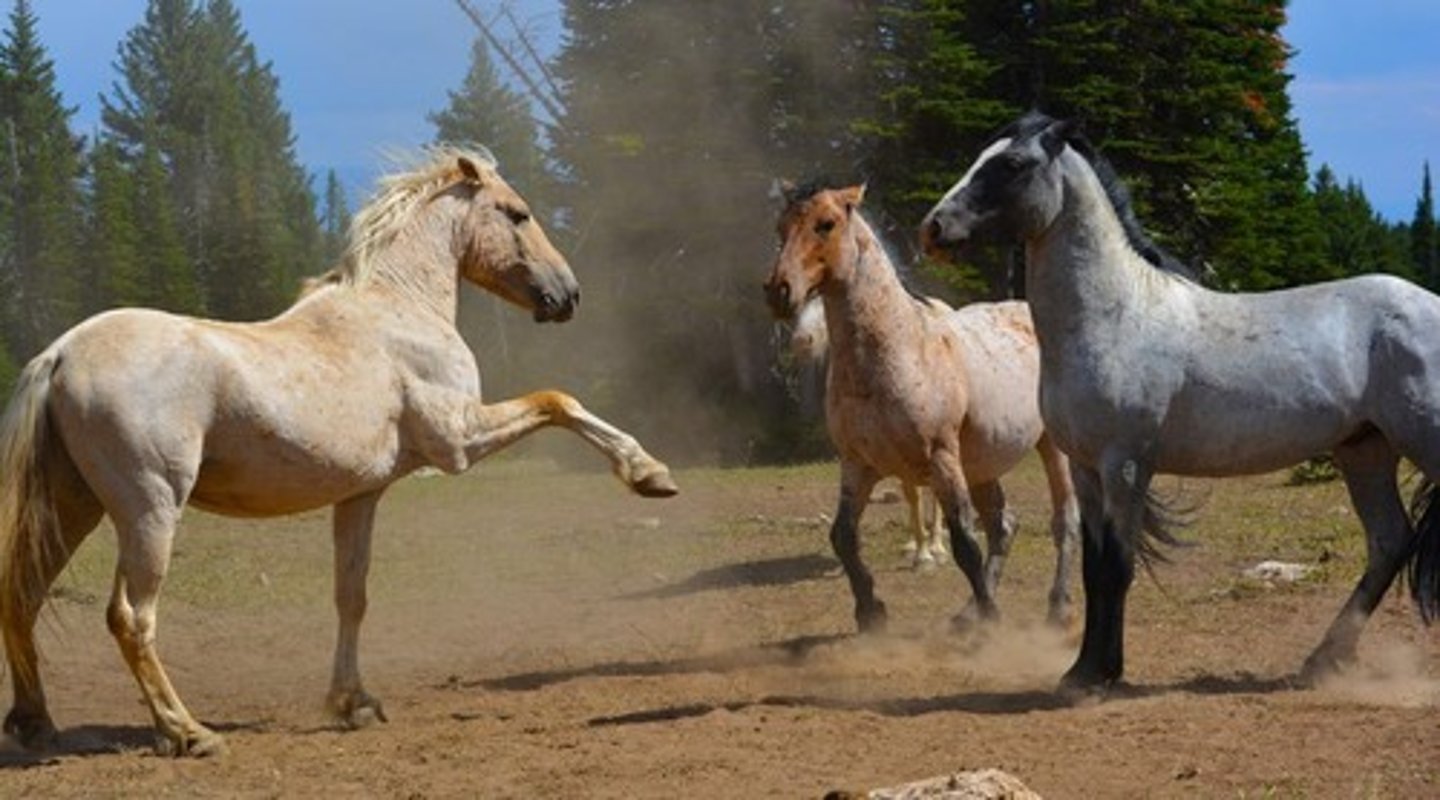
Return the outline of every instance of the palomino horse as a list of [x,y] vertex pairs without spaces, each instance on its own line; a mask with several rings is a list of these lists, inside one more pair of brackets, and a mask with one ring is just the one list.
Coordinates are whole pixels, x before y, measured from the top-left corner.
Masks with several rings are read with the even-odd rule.
[[[1084,521],[1083,571],[1087,610],[1083,644],[1062,685],[1079,688],[1110,684],[1123,676],[1123,615],[1136,557],[1161,530],[1146,503],[1153,474],[1223,476],[1276,470],[1322,452],[1333,452],[1368,538],[1368,565],[1354,592],[1305,664],[1302,677],[1310,681],[1353,660],[1364,623],[1400,570],[1410,563],[1413,592],[1426,621],[1440,614],[1440,511],[1432,500],[1440,461],[1440,298],[1388,276],[1368,276],[1283,291],[1239,295],[1210,291],[1188,278],[1144,235],[1113,172],[1071,125],[1032,112],[1007,128],[926,218],[921,233],[928,250],[942,254],[976,239],[1020,240],[1027,249],[1027,285],[1042,353],[1042,406],[1047,428],[1071,457]],[[1426,476],[1415,528],[1396,487],[1399,458],[1412,460]]]
[[569,428],[609,457],[620,480],[644,496],[668,496],[677,491],[667,469],[628,435],[595,417],[566,394],[542,392],[495,404],[482,403],[476,362],[455,329],[459,280],[467,279],[533,312],[536,321],[569,319],[578,300],[578,285],[565,261],[485,154],[438,148],[426,166],[387,178],[379,195],[356,216],[350,251],[341,267],[274,320],[249,324],[222,323],[137,309],[100,314],[67,332],[26,366],[0,429],[0,622],[16,698],[3,726],[29,746],[44,745],[55,733],[40,680],[33,628],[49,587],[78,545],[108,513],[118,534],[119,559],[106,619],[153,715],[161,751],[202,756],[223,749],[223,739],[190,716],[168,679],[156,652],[157,603],[178,519],[185,504],[228,515],[262,517],[333,505],[338,637],[328,704],[350,726],[385,719],[379,702],[363,690],[358,667],[358,633],[365,607],[372,524],[377,502],[388,485],[424,464],[454,473],[545,425]]
[[[1066,582],[1079,524],[1066,459],[1043,432],[1037,399],[1039,355],[1024,303],[975,304],[945,315],[906,290],[879,241],[859,211],[864,189],[791,189],[778,226],[782,248],[765,288],[773,312],[783,318],[793,317],[814,294],[823,298],[831,355],[827,378],[827,424],[841,461],[840,497],[830,541],[846,572],[855,600],[855,618],[862,632],[885,624],[885,605],[874,596],[873,579],[860,558],[856,527],[877,480],[893,475],[910,484],[930,486],[943,508],[955,559],[972,586],[974,608],[984,620],[999,614],[993,598],[1014,533],[999,480],[1034,447],[1044,460],[1054,505],[1051,528],[1058,554],[1055,579],[1049,597],[1050,620],[1059,623],[1066,617],[1069,601]],[[984,560],[972,533],[972,499],[988,538],[988,555]]]
[[[911,556],[914,569],[930,568],[947,553],[944,543],[944,528],[938,505],[933,492],[922,486],[902,481],[902,492],[908,508],[911,537],[905,544],[904,552]],[[823,300],[817,295],[806,302],[796,317],[790,339],[792,354],[801,361],[818,362],[825,360],[829,345]],[[941,314],[953,313],[953,309],[937,298],[924,298],[929,307]]]

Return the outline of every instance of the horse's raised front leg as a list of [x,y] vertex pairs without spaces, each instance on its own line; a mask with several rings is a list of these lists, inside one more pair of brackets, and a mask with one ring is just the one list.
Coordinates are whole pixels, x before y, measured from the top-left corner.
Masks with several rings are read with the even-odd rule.
[[359,631],[367,606],[366,586],[370,559],[372,533],[376,507],[381,493],[376,492],[347,500],[335,506],[333,516],[334,562],[334,599],[338,615],[338,631],[331,685],[327,699],[327,708],[341,723],[351,728],[360,728],[378,721],[387,721],[380,702],[364,690],[358,667],[358,647]]
[[883,630],[887,615],[884,603],[875,597],[873,578],[861,559],[858,532],[859,521],[864,511],[878,477],[870,468],[856,462],[842,461],[840,495],[834,521],[830,533],[832,547],[847,576],[855,603],[854,615],[858,628],[862,633]]
[[1076,661],[1062,678],[1061,689],[1085,691],[1114,684],[1124,675],[1123,635],[1126,598],[1134,576],[1135,542],[1139,535],[1148,478],[1141,482],[1135,467],[1117,469],[1122,487],[1115,487],[1098,471],[1072,463],[1072,475],[1080,503],[1082,522],[1082,574],[1085,593],[1085,625],[1081,649]]
[[1366,532],[1368,555],[1366,570],[1345,605],[1330,626],[1321,642],[1305,661],[1301,674],[1302,681],[1312,683],[1354,662],[1358,643],[1363,627],[1411,554],[1414,534],[1398,489],[1396,474],[1399,456],[1382,434],[1374,433],[1359,440],[1340,445],[1333,453],[1344,478],[1353,504]]
[[958,453],[940,451],[932,465],[932,487],[949,529],[953,558],[971,586],[972,599],[953,621],[958,628],[967,627],[976,616],[982,620],[997,620],[999,613],[985,576],[984,557],[972,531],[974,512]]
[[463,459],[456,459],[462,469],[543,427],[558,426],[571,430],[607,457],[616,476],[636,493],[648,497],[668,497],[677,493],[678,489],[666,465],[649,455],[633,437],[589,412],[577,399],[559,391],[541,391],[510,400],[492,404],[474,401],[465,406],[461,435]]
[[119,560],[112,594],[107,611],[107,623],[150,709],[159,738],[156,748],[163,754],[175,755],[206,756],[224,752],[225,746],[221,736],[198,722],[183,705],[168,678],[157,654],[157,611],[161,585],[169,565],[175,525],[179,516],[178,507],[167,504],[151,508],[131,518],[115,519],[119,543]]
[[1067,458],[1046,435],[1037,447],[1045,467],[1051,498],[1052,510],[1050,530],[1056,553],[1055,571],[1048,599],[1049,606],[1047,621],[1052,626],[1063,628],[1070,623],[1072,603],[1069,586],[1075,555],[1080,543],[1080,512]]

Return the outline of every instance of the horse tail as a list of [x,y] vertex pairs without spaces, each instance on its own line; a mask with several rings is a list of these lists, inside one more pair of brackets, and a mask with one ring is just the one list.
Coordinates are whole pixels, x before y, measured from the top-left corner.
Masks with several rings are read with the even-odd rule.
[[1428,480],[1424,480],[1415,492],[1411,505],[1411,517],[1414,522],[1415,534],[1412,540],[1408,575],[1412,594],[1423,620],[1429,624],[1440,618],[1440,503],[1435,502],[1437,492],[1436,485]]
[[1136,544],[1137,554],[1148,570],[1155,563],[1169,563],[1169,558],[1162,546],[1179,548],[1191,546],[1192,542],[1179,538],[1174,530],[1190,525],[1194,518],[1198,503],[1165,496],[1152,489],[1146,493],[1141,523],[1141,536]]
[[43,459],[50,441],[47,405],[53,372],[59,360],[54,348],[33,359],[21,373],[16,390],[0,421],[0,634],[13,664],[33,667],[33,659],[15,658],[18,648],[34,647],[31,628],[48,589],[43,565],[54,558],[56,548],[65,548]]

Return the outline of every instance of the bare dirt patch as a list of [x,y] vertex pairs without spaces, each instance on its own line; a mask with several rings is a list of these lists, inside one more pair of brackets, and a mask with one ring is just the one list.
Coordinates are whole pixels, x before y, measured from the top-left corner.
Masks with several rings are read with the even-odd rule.
[[[354,733],[335,730],[322,712],[333,635],[328,519],[322,514],[257,524],[191,514],[182,535],[161,611],[161,650],[182,695],[200,718],[227,732],[232,753],[213,761],[175,761],[151,755],[147,715],[104,627],[103,606],[113,565],[113,534],[97,531],[59,585],[57,622],[44,637],[46,673],[62,747],[39,759],[10,749],[0,755],[0,796],[818,797],[830,789],[886,786],[965,769],[1000,767],[1047,797],[1268,796],[1418,797],[1440,793],[1440,636],[1421,627],[1406,598],[1393,592],[1371,622],[1357,671],[1319,690],[1293,690],[1290,679],[1360,573],[1364,544],[1340,485],[1287,488],[1279,475],[1208,485],[1193,547],[1136,585],[1128,635],[1130,685],[1102,701],[1068,704],[1051,690],[1075,653],[1075,633],[1055,634],[1042,625],[1052,554],[1044,529],[1046,495],[1037,463],[1008,485],[1023,532],[999,597],[1006,620],[996,629],[958,637],[946,625],[968,595],[954,567],[918,574],[905,567],[901,505],[873,506],[866,520],[866,552],[892,616],[885,637],[853,637],[848,589],[828,551],[825,522],[834,504],[835,467],[681,473],[682,497],[661,503],[630,498],[607,476],[568,473],[518,460],[484,465],[465,477],[406,481],[382,505],[361,659],[369,689],[385,701],[391,722]],[[1239,578],[1241,569],[1268,558],[1317,564],[1319,571],[1296,585],[1269,587]]]

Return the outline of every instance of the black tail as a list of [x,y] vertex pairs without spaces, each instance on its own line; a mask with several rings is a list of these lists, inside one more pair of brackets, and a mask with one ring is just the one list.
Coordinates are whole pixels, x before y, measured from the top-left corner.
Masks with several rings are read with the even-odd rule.
[[1141,535],[1136,543],[1137,554],[1148,570],[1155,563],[1168,563],[1169,559],[1160,546],[1187,547],[1194,543],[1178,538],[1174,533],[1175,529],[1185,527],[1191,523],[1198,508],[1198,502],[1185,501],[1172,497],[1162,496],[1152,489],[1147,493],[1141,525]]
[[1424,622],[1429,624],[1440,618],[1440,503],[1436,503],[1436,486],[1426,479],[1416,490],[1411,505],[1411,517],[1415,525],[1415,535],[1408,573],[1412,594]]

